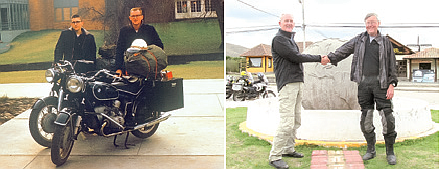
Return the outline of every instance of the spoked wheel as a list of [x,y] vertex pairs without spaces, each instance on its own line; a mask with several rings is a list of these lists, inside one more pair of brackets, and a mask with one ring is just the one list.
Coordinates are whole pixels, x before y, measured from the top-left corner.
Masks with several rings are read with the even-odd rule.
[[229,99],[232,95],[232,93],[227,93],[226,95],[226,99]]
[[51,153],[51,159],[54,164],[58,166],[63,165],[67,160],[70,154],[73,147],[74,141],[74,133],[71,131],[73,130],[72,125],[70,120],[65,126],[56,125],[54,134],[52,142]]
[[34,140],[39,144],[45,147],[51,147],[52,143],[52,140],[55,127],[54,122],[57,116],[57,109],[56,102],[52,103],[49,101],[46,106],[38,107],[32,110],[29,119],[29,126],[30,132]]
[[[152,136],[157,130],[159,126],[159,123],[156,124],[152,126],[142,128],[138,130],[135,130],[131,132],[134,136],[144,139]],[[154,118],[155,120],[158,116],[159,118],[159,112],[155,112],[157,111],[153,112],[152,111],[152,115],[156,118]]]
[[263,95],[263,98],[269,98],[276,97],[275,93],[271,90],[267,90]]
[[243,90],[241,91],[235,91],[233,94],[233,100],[235,101],[239,100],[241,101],[245,101],[246,97],[245,91]]

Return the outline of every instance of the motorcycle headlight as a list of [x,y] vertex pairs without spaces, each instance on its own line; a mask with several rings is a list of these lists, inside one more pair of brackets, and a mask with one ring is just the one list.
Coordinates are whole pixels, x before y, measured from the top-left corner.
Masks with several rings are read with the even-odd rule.
[[48,71],[47,69],[45,73],[45,77],[47,81],[48,82],[50,83],[54,82],[56,74],[57,74],[55,70],[53,69],[48,69]]
[[73,93],[77,93],[81,91],[83,87],[84,84],[82,79],[80,77],[76,76],[70,76],[67,81],[66,87],[69,91]]

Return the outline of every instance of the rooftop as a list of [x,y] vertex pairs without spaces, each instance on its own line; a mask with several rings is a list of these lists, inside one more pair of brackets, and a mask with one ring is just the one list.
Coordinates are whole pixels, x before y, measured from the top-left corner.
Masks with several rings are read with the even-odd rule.
[[408,56],[403,57],[403,59],[408,59],[425,58],[439,58],[439,48],[425,48],[427,49],[423,49],[425,50]]

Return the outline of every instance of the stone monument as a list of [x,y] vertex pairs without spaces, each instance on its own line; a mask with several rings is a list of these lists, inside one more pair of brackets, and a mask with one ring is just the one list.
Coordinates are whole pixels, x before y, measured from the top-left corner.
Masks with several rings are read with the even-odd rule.
[[[364,142],[364,138],[359,125],[361,113],[357,98],[358,92],[358,87],[357,83],[350,81],[350,72],[352,56],[349,57],[339,62],[337,66],[328,65],[324,66],[319,63],[303,63],[305,76],[304,83],[304,90],[302,116],[302,124],[297,133],[297,138],[301,140],[309,140],[331,142]],[[430,109],[428,107],[429,103],[418,99],[394,97],[392,101],[394,106],[394,113],[398,139],[404,139],[424,136],[438,130],[436,123],[432,122]],[[269,99],[258,99],[249,103],[248,108],[246,126],[247,128],[263,135],[274,136],[276,130],[279,122],[278,102],[278,98],[273,98]],[[346,42],[335,39],[327,39],[320,42],[315,43],[305,49],[305,53],[326,55],[335,50]],[[379,141],[383,140],[381,118],[376,110],[374,113],[374,123],[377,140]]]
[[[329,64],[324,66],[317,62],[313,62],[303,63],[304,69],[304,97],[302,103],[304,109],[309,110],[360,110],[357,95],[358,90],[357,83],[350,81],[350,76],[352,57],[352,55],[347,58],[339,62],[337,67]],[[338,39],[327,39],[308,46],[304,52],[306,54],[313,54],[326,55],[335,50],[346,42]]]

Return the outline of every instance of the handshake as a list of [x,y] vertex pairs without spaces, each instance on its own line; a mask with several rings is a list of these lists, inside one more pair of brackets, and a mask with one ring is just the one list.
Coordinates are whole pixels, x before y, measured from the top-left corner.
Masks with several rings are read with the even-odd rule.
[[321,58],[321,64],[324,65],[328,65],[326,64],[330,62],[330,60],[327,55],[323,55]]

